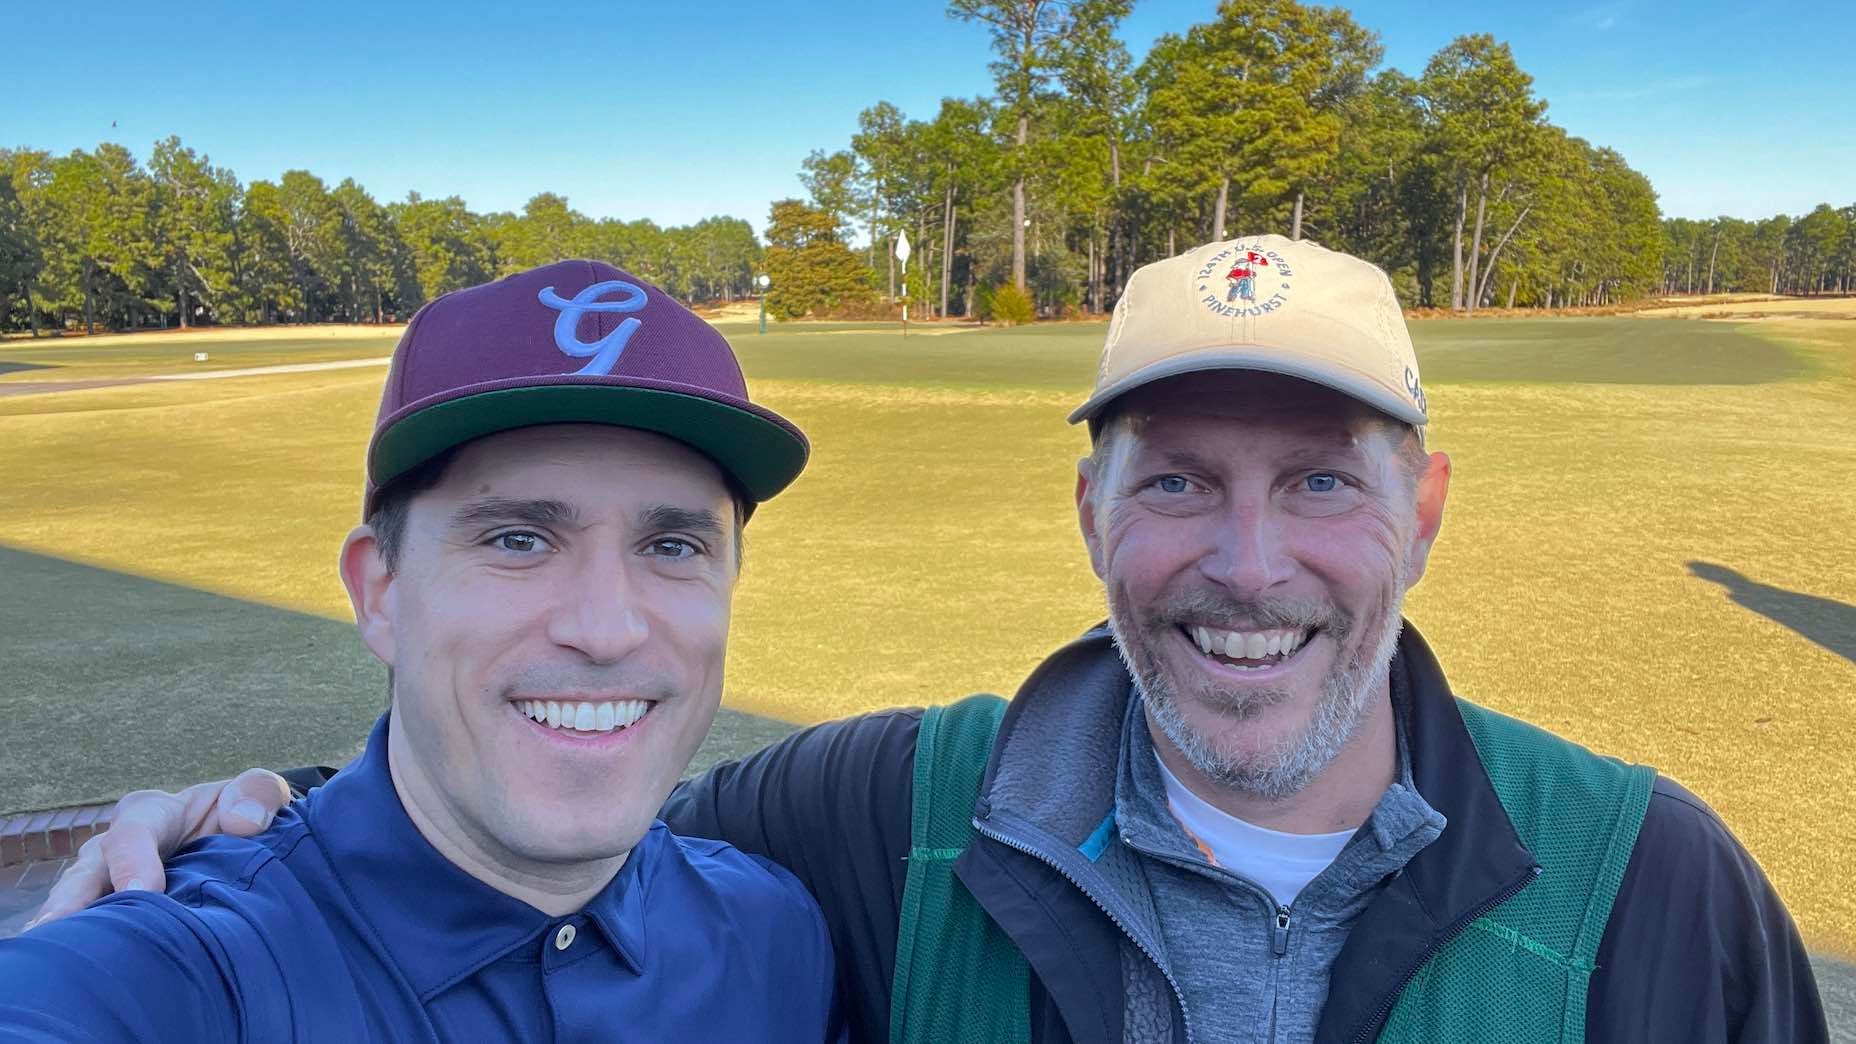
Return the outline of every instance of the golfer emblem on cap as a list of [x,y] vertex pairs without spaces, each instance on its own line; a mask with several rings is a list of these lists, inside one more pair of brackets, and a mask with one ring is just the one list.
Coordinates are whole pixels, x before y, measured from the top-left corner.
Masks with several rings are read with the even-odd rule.
[[1225,278],[1231,285],[1225,299],[1227,303],[1240,299],[1254,302],[1256,298],[1255,289],[1258,269],[1270,267],[1269,259],[1254,251],[1245,251],[1242,257],[1237,260]]
[[1290,264],[1279,252],[1262,246],[1247,246],[1233,242],[1213,255],[1193,272],[1193,284],[1203,306],[1217,314],[1230,317],[1263,315],[1281,309],[1287,302],[1293,276]]
[[[553,334],[556,347],[572,358],[592,358],[575,375],[607,375],[611,373],[630,338],[643,323],[636,317],[627,318],[608,334],[591,343],[580,341],[577,326],[585,313],[627,313],[642,310],[648,301],[645,292],[636,285],[620,280],[610,280],[592,284],[579,291],[571,300],[563,300],[552,286],[545,287],[537,294],[541,304],[560,312],[555,322]],[[602,295],[621,292],[627,295],[623,301],[599,301]]]

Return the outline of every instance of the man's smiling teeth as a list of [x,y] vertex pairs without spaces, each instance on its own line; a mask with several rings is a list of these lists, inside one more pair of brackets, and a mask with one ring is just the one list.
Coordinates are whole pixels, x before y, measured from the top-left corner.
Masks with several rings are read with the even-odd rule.
[[519,700],[514,702],[518,711],[536,721],[557,729],[566,729],[583,732],[607,732],[635,724],[650,708],[650,702],[640,700],[594,703],[533,700]]
[[1284,656],[1291,655],[1305,643],[1313,632],[1306,630],[1278,630],[1259,632],[1243,632],[1225,631],[1198,626],[1192,629],[1192,634],[1201,651],[1208,655],[1221,655],[1231,659],[1259,659],[1280,654]]

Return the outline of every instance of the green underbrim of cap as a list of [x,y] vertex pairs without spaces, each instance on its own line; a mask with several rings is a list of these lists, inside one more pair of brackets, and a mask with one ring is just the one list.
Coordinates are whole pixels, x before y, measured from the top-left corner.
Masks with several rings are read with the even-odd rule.
[[518,428],[561,423],[602,423],[654,432],[686,444],[712,459],[757,504],[782,491],[803,470],[808,448],[800,436],[765,418],[723,403],[658,389],[600,385],[552,385],[485,392],[437,404],[409,415],[379,435],[368,466],[375,486],[383,486],[433,457],[476,438]]

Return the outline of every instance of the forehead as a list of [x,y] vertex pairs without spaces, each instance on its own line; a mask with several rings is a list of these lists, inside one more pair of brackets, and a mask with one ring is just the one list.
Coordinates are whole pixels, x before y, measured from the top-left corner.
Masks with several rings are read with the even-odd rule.
[[643,430],[596,424],[560,424],[523,428],[479,438],[461,448],[434,492],[447,496],[500,495],[548,496],[552,499],[582,501],[605,499],[649,501],[692,500],[707,503],[729,496],[721,471],[710,459],[678,441]]
[[1234,437],[1250,443],[1262,439],[1308,445],[1355,445],[1368,433],[1385,429],[1389,419],[1366,405],[1330,389],[1291,377],[1246,371],[1215,371],[1170,378],[1131,392],[1117,413],[1144,444]]

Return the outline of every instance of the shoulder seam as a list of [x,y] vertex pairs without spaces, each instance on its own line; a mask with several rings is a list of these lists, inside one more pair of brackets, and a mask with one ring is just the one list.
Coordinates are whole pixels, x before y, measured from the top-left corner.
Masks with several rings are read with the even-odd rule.
[[[1689,828],[1698,830],[1716,841],[1727,840],[1738,846],[1738,839],[1717,812],[1698,797],[1681,790],[1671,790],[1659,785],[1653,785],[1645,818],[1654,811],[1661,820],[1672,825],[1685,819],[1689,822]],[[1669,783],[1675,786],[1679,785],[1659,774],[1656,784]]]

